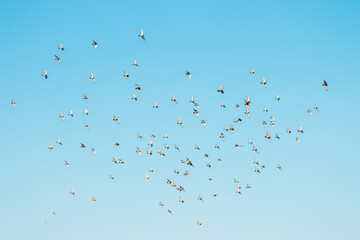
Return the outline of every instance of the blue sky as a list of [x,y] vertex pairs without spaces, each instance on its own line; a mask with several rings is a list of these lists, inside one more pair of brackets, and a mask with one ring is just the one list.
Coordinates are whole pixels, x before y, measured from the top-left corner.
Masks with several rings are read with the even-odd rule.
[[[357,148],[359,132],[357,125],[359,100],[357,75],[360,33],[360,3],[355,1],[107,1],[103,3],[96,1],[2,1],[0,5],[0,62],[1,70],[0,93],[0,158],[1,162],[0,175],[0,239],[184,239],[238,239],[358,239],[360,235],[358,228],[360,214],[357,170],[360,166]],[[165,183],[168,178],[185,187],[183,206],[178,201],[180,193]],[[243,119],[243,124],[235,124],[235,134],[224,131],[224,125],[239,117]],[[156,134],[152,157],[145,154],[151,134]],[[251,98],[250,119],[245,115],[243,102],[248,94]],[[267,167],[259,174],[254,173],[254,156]],[[200,106],[198,120],[192,113],[194,107],[189,101],[192,95]],[[281,139],[268,143],[264,137],[267,130],[274,136],[277,132]],[[165,158],[155,153],[166,143],[170,146]],[[188,156],[195,164],[194,170],[179,162]],[[237,195],[233,178],[237,178],[243,189],[243,195]],[[270,122],[270,115],[275,117],[275,128],[261,126],[263,121]],[[248,143],[248,137],[253,140],[260,153],[255,155]],[[309,115],[305,112],[316,103],[321,111]],[[126,161],[124,167],[111,163],[113,157]],[[144,179],[150,166],[154,169],[149,182]],[[325,78],[329,84],[329,92],[320,85]],[[225,94],[216,93],[220,83],[224,86]],[[142,27],[147,41],[137,37]],[[267,89],[259,83],[264,76],[268,82]],[[184,122],[183,130],[176,124],[179,116]],[[185,179],[182,173],[187,170],[191,173],[191,179]],[[118,115],[120,125],[112,121],[112,114]],[[135,147],[140,147],[144,155],[137,157]],[[304,134],[296,133],[299,123],[304,128]],[[234,148],[234,143],[245,144],[240,151]],[[187,79],[184,71],[192,71],[192,80]],[[137,82],[143,90],[138,94],[134,89]],[[178,105],[170,101],[173,93],[177,97]],[[89,78],[91,71],[96,77],[95,85]],[[227,136],[224,142],[218,137],[222,131]],[[58,117],[61,111],[66,115],[63,123]],[[45,69],[50,77],[45,80],[41,75]],[[131,100],[131,93],[138,95],[138,102]],[[204,197],[204,203],[196,200],[198,193]],[[131,65],[135,57],[139,65],[138,69]],[[127,81],[123,76],[123,70],[131,74]],[[91,44],[94,39],[99,45],[95,51]],[[248,74],[251,68],[256,69],[255,77]],[[205,128],[199,123],[203,118],[208,122]],[[55,61],[55,54],[61,57],[61,65]],[[10,104],[12,98],[17,102],[15,110]],[[88,105],[82,98],[84,93],[89,97]],[[88,147],[84,153],[79,144],[83,143]],[[91,196],[96,197],[98,205],[91,203]],[[57,50],[59,43],[64,45],[65,51]],[[75,199],[69,193],[72,187],[76,193]],[[169,135],[168,141],[161,138],[165,132]],[[175,167],[181,172],[178,176],[172,172]],[[64,146],[55,144],[59,136]],[[95,157],[91,151],[92,146],[98,150]],[[277,162],[282,166],[283,172],[276,169]],[[280,94],[281,101],[275,101],[275,94]],[[160,201],[165,203],[164,209],[157,206]],[[270,110],[267,114],[262,111],[264,105]],[[234,108],[235,104],[241,105],[241,112]],[[86,107],[89,111],[88,117],[82,113]],[[66,116],[71,109],[75,118]],[[155,100],[160,109],[152,109]],[[299,145],[294,139],[299,136],[302,140]],[[180,147],[180,153],[174,149],[174,143]],[[286,134],[286,127],[293,131],[291,135]],[[216,141],[222,150],[213,148]],[[47,149],[50,144],[54,146],[52,153]],[[246,181],[253,187],[245,190]],[[172,209],[174,216],[169,215],[166,209]],[[65,161],[70,162],[70,168],[66,170]],[[142,141],[137,138],[138,132],[143,135]],[[199,144],[200,152],[194,149],[195,144]],[[220,157],[224,160],[220,164],[215,160]],[[109,173],[115,177],[114,181],[109,180]],[[209,176],[215,180],[212,185],[208,180]],[[113,145],[120,142],[119,151]],[[224,100],[226,109],[219,107]],[[211,194],[219,194],[215,201]],[[90,130],[83,126],[86,120]],[[199,219],[203,226],[195,225]]]

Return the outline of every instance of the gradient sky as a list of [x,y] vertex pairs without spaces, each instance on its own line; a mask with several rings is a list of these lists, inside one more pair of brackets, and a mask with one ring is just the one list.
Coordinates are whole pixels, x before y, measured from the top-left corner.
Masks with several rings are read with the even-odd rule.
[[[359,239],[360,206],[358,137],[359,99],[357,74],[360,49],[360,1],[174,1],[1,1],[0,6],[0,131],[0,239],[12,240],[25,239],[204,239]],[[180,193],[165,183],[168,178],[185,187],[183,206],[178,201]],[[235,134],[223,131],[224,125],[239,117],[244,123],[235,125]],[[157,134],[151,158],[145,154],[151,134]],[[193,105],[189,102],[191,95],[200,104],[199,120],[192,113]],[[260,174],[254,173],[254,156],[267,167]],[[243,101],[248,94],[251,98],[250,119],[245,115]],[[137,103],[130,99],[136,83],[142,86]],[[264,137],[267,130],[274,136],[277,132],[281,139],[268,143]],[[165,142],[170,146],[165,158],[156,154],[157,148],[163,148]],[[174,168],[192,173],[190,180],[173,173]],[[188,156],[195,164],[194,170],[179,162]],[[263,120],[270,122],[270,115],[275,117],[275,128],[261,126]],[[247,141],[250,137],[261,153],[255,155]],[[126,161],[124,167],[111,163],[113,157]],[[243,188],[243,195],[237,195],[234,177]],[[307,111],[316,103],[320,110],[308,116]],[[149,182],[144,179],[150,166],[154,169]],[[261,75],[268,80],[268,89],[259,83]],[[225,95],[216,93],[220,83],[224,85]],[[320,85],[325,78],[329,84],[329,92]],[[234,148],[235,143],[244,143],[244,148],[239,151]],[[147,41],[137,37],[142,27]],[[112,121],[112,114],[119,116],[119,126]],[[140,147],[144,155],[137,157],[135,147]],[[178,117],[182,117],[184,128],[177,126]],[[89,78],[91,71],[96,76],[95,85]],[[170,101],[173,93],[177,97],[178,105]],[[54,53],[61,57],[62,64],[56,63]],[[218,137],[222,131],[227,136],[224,142]],[[61,137],[64,146],[56,145],[57,137]],[[196,200],[198,193],[204,197],[205,203]],[[61,111],[66,115],[63,123],[58,117]],[[257,72],[253,78],[248,72],[252,67]],[[84,92],[89,97],[88,105],[82,99]],[[130,72],[130,80],[123,77],[123,71]],[[204,129],[200,122],[203,118],[209,123]],[[41,75],[46,69],[49,77],[46,81]],[[98,205],[91,203],[91,196],[97,197]],[[134,58],[138,60],[139,68],[131,65]],[[185,71],[192,71],[191,81],[185,75]],[[300,123],[305,134],[296,133]],[[71,109],[75,115],[74,119],[66,116]],[[92,40],[98,41],[98,48],[94,51]],[[10,104],[12,98],[17,102],[15,110]],[[63,52],[57,49],[60,42],[65,46]],[[276,103],[274,94],[280,94],[281,100]],[[83,143],[88,147],[84,153],[79,144]],[[169,136],[168,141],[161,138],[166,131]],[[95,157],[91,151],[92,146],[98,149]],[[90,112],[87,117],[82,113],[86,107]],[[51,153],[47,148],[51,143],[55,147]],[[75,198],[69,194],[72,187],[76,193]],[[164,209],[158,206],[159,201],[166,203]],[[283,172],[276,169],[277,162],[282,166]],[[225,100],[226,110],[218,107]],[[65,159],[71,164],[68,170],[64,164]],[[261,111],[264,106],[269,108],[268,114]],[[237,103],[241,105],[241,112],[234,108]],[[114,147],[115,142],[120,142],[120,150]],[[160,109],[152,109],[155,100]],[[292,135],[286,134],[286,128],[292,129]],[[296,136],[302,137],[299,145],[295,140]],[[174,150],[174,143],[180,147],[180,152]],[[211,196],[215,193],[220,196],[215,201]],[[90,131],[83,126],[85,121],[89,124]],[[213,148],[216,141],[222,150]],[[245,190],[246,181],[253,187]],[[138,132],[143,135],[142,141],[137,138]],[[196,143],[202,151],[193,150]],[[213,185],[208,182],[209,176],[214,179]],[[206,161],[203,153],[208,153],[210,157]],[[216,160],[220,156],[223,160],[220,165]],[[114,181],[109,180],[109,173],[115,177]],[[173,216],[167,213],[168,208],[174,212]],[[205,167],[209,161],[213,168]],[[203,226],[195,225],[199,219]]]

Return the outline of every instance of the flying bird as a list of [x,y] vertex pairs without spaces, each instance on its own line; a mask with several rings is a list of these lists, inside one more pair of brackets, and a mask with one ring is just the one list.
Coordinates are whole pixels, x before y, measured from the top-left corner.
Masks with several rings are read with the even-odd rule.
[[55,60],[59,62],[59,65],[61,63],[60,58],[60,56],[59,58],[56,54],[55,56]]
[[224,94],[223,86],[221,84],[219,90],[216,91],[219,92],[223,94]]
[[46,80],[48,77],[47,72],[48,71],[44,70],[44,73],[41,75],[45,77]]
[[58,49],[63,51],[64,49],[63,44],[59,44],[59,45]]
[[93,72],[91,72],[91,74],[89,78],[95,83],[95,78]]
[[119,124],[119,121],[115,114],[113,114],[113,121],[114,121]]
[[98,45],[98,43],[97,42],[93,40],[92,46],[93,44],[94,48],[95,49],[96,49]]
[[191,72],[187,71],[186,70],[186,75],[187,75],[190,80],[191,78]]
[[134,59],[134,63],[131,65],[138,67],[138,65],[136,59]]
[[324,86],[327,92],[328,88],[328,84],[324,79],[323,82],[322,86]]
[[144,41],[145,39],[145,35],[144,37],[143,29],[141,29],[141,31],[140,35],[137,36],[141,37]]

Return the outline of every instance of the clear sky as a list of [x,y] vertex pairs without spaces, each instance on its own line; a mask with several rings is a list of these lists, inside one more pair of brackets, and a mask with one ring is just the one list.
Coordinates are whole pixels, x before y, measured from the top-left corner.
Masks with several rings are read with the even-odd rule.
[[[359,239],[360,202],[359,183],[359,111],[358,77],[360,45],[360,1],[198,1],[165,1],[0,1],[0,8],[0,183],[0,239],[12,240],[25,239],[191,239]],[[180,193],[166,183],[167,178],[184,187],[183,206],[178,202]],[[152,157],[145,154],[151,134],[156,134]],[[249,95],[251,99],[251,119],[245,115],[244,99]],[[240,116],[242,123],[235,124],[235,134],[222,129]],[[192,113],[194,107],[189,101],[192,95],[200,106],[198,120]],[[266,168],[259,174],[254,172],[254,157]],[[166,143],[170,146],[164,158],[155,152]],[[262,121],[270,122],[270,116],[275,116],[275,127],[263,126]],[[193,160],[195,168],[180,164],[187,157]],[[242,195],[237,194],[233,178],[237,178],[242,189]],[[260,152],[255,154],[247,142],[250,137]],[[124,166],[112,164],[112,156],[125,161]],[[320,111],[309,116],[306,111],[318,105]],[[146,42],[138,37],[141,27],[145,32]],[[273,136],[271,144],[264,137],[267,130]],[[324,79],[329,83],[329,92],[320,85]],[[264,76],[268,83],[267,89],[259,83]],[[119,126],[111,120],[114,113],[120,120]],[[225,95],[216,91],[221,83],[224,87]],[[135,93],[135,83],[141,85],[142,92]],[[178,105],[170,101],[173,93],[177,97]],[[89,79],[91,71],[95,74],[96,84]],[[179,116],[184,122],[183,130],[177,123]],[[245,145],[239,151],[233,147],[236,143]],[[182,175],[187,169],[192,176],[187,179]],[[123,70],[130,73],[130,79],[123,78]],[[91,44],[93,40],[99,42],[96,51]],[[132,92],[138,96],[138,102],[131,100]],[[142,157],[137,156],[136,146],[142,150]],[[192,73],[191,81],[185,75],[185,70]],[[300,123],[305,134],[296,132]],[[248,74],[252,67],[256,72],[255,77]],[[48,80],[41,76],[45,69],[48,73]],[[12,98],[17,102],[14,110],[10,103]],[[87,148],[83,153],[79,143],[84,143]],[[55,61],[55,54],[61,57],[61,64]],[[67,115],[71,109],[75,113],[73,119]],[[203,196],[204,202],[196,200],[199,193]],[[205,128],[199,122],[204,119],[208,122]],[[57,49],[60,43],[65,47],[64,52]],[[58,117],[61,111],[65,116],[64,122]],[[64,146],[55,144],[59,136]],[[136,57],[139,67],[131,66]],[[219,137],[222,131],[226,137],[224,142]],[[71,164],[68,170],[64,164],[65,159]],[[97,200],[97,206],[90,200],[93,195]],[[155,100],[159,106],[158,110],[152,108]],[[164,209],[157,206],[160,201],[165,203]],[[88,96],[89,104],[83,100],[83,94]],[[86,107],[89,111],[88,117],[82,113]],[[219,108],[223,100],[228,108]],[[180,147],[180,153],[174,149],[174,143]],[[172,172],[175,168],[181,172],[178,176]],[[150,181],[145,181],[144,175],[149,173]],[[73,187],[77,197],[69,195]],[[262,111],[264,105],[269,109],[268,114]],[[280,95],[280,101],[275,101],[275,93]],[[291,136],[286,133],[286,127],[292,130]],[[161,138],[166,131],[170,139]],[[235,104],[241,105],[241,112],[235,108]],[[142,141],[137,138],[138,132],[143,135]],[[114,181],[109,180],[109,173],[115,177]],[[216,141],[221,150],[213,148]],[[275,133],[279,134],[280,140],[274,139]],[[120,142],[119,151],[113,145]],[[52,153],[48,149],[50,144],[54,146]],[[91,148],[98,149],[95,157]],[[89,130],[84,127],[84,122],[88,122]],[[278,162],[283,171],[275,168]],[[247,181],[252,189],[245,189]],[[201,151],[193,149],[196,143]],[[195,225],[198,220],[202,222],[202,226]],[[147,172],[151,166],[155,173]],[[208,161],[213,167],[206,168]],[[300,145],[295,141],[300,136]],[[218,193],[216,200],[211,197]],[[174,215],[167,213],[170,208]]]

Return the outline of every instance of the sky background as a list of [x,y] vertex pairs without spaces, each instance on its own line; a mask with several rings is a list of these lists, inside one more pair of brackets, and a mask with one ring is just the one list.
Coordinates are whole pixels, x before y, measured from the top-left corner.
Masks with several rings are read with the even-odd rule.
[[[0,1],[0,163],[0,239],[14,240],[21,239],[237,239],[359,239],[360,206],[358,137],[360,133],[357,124],[359,113],[358,75],[360,46],[360,1],[189,1]],[[167,178],[184,187],[184,206],[178,202],[180,193],[166,183]],[[145,154],[151,134],[156,134],[152,157]],[[234,124],[235,134],[222,129],[240,116],[244,123]],[[249,95],[251,99],[251,119],[245,115],[244,99]],[[200,106],[198,120],[192,113],[194,107],[189,101],[192,95]],[[254,172],[254,157],[267,167],[259,174]],[[267,130],[274,136],[277,132],[281,138],[268,143],[264,137]],[[155,152],[166,143],[171,147],[163,158]],[[263,127],[262,121],[270,122],[270,116],[275,116],[275,127]],[[179,162],[187,157],[193,160],[195,169]],[[238,178],[243,194],[238,196],[233,178]],[[125,161],[124,166],[112,164],[112,156]],[[248,141],[251,137],[260,153],[256,155]],[[309,116],[306,111],[318,105],[320,111]],[[325,78],[329,84],[329,92],[320,85]],[[183,130],[176,123],[180,116],[184,120]],[[147,41],[137,37],[142,27]],[[264,76],[268,82],[267,89],[259,83]],[[120,120],[119,126],[111,120],[114,113]],[[187,79],[184,71],[192,71],[192,80]],[[216,93],[221,83],[226,94]],[[178,105],[170,101],[173,93],[177,97]],[[89,79],[91,71],[95,74],[96,84]],[[142,91],[136,94],[135,83],[141,85]],[[245,145],[240,151],[234,148],[235,143]],[[187,180],[182,174],[187,170],[192,174]],[[138,102],[131,100],[131,93],[138,95]],[[204,203],[196,200],[198,193],[204,197]],[[40,76],[45,69],[48,73],[48,80]],[[123,78],[123,71],[129,71],[130,79]],[[99,45],[95,51],[91,44],[94,39]],[[305,134],[296,133],[300,123]],[[251,68],[256,69],[255,77],[248,74]],[[203,118],[208,122],[205,128],[199,123]],[[136,146],[142,150],[142,157],[137,156]],[[57,50],[60,42],[64,45],[65,51]],[[89,97],[88,105],[82,98],[84,93]],[[12,98],[17,102],[14,110],[10,103]],[[140,67],[131,66],[135,57]],[[55,61],[55,54],[61,57],[61,64]],[[226,137],[224,143],[219,137],[222,131]],[[83,153],[79,144],[84,143],[87,148]],[[144,175],[150,174],[150,182],[145,182]],[[64,146],[55,144],[59,136]],[[277,162],[282,166],[283,172],[276,169]],[[160,201],[165,203],[164,209],[157,206]],[[264,105],[270,110],[267,114],[262,111]],[[64,112],[65,122],[57,117]],[[235,104],[241,105],[241,112],[234,108]],[[89,111],[88,117],[82,113],[86,107]],[[91,151],[92,146],[97,149],[96,157]],[[91,196],[97,199],[97,206],[92,203]],[[71,163],[68,170],[64,164],[65,160]],[[152,109],[155,100],[160,109]],[[181,172],[178,176],[172,172],[175,168]],[[72,187],[77,197],[69,195]],[[275,101],[276,93],[280,95],[280,102]],[[286,128],[293,130],[291,135],[286,134]],[[47,149],[50,144],[54,146],[52,153]],[[170,139],[161,138],[166,131]],[[142,141],[137,138],[138,132],[143,135]],[[180,153],[174,149],[174,144],[180,147]],[[296,143],[296,136],[301,138],[301,144]],[[75,118],[67,116],[71,109]],[[114,181],[109,180],[109,173],[115,177]],[[216,141],[221,150],[213,148]],[[119,151],[113,145],[120,142]],[[219,107],[224,100],[226,109]],[[83,127],[86,120],[90,130]],[[171,209],[175,215],[168,214],[167,209]],[[147,173],[150,166],[155,173]],[[252,189],[245,189],[247,181]],[[212,194],[218,194],[218,199],[213,199]],[[196,143],[201,151],[193,149]],[[202,226],[195,225],[198,220],[202,222]],[[213,185],[207,180],[214,178]]]

